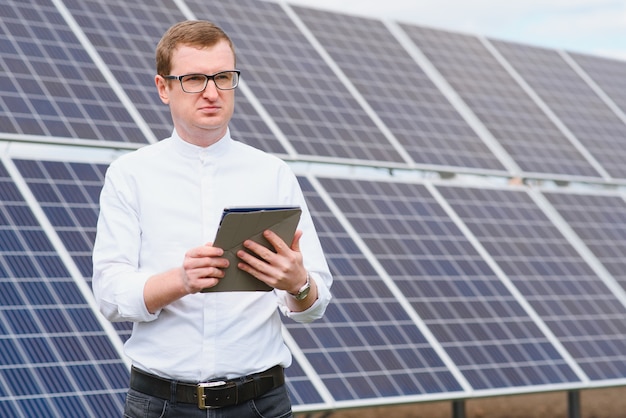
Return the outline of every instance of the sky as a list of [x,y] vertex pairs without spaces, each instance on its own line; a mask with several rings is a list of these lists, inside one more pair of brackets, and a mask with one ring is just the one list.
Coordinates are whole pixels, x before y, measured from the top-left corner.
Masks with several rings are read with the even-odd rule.
[[348,13],[366,17],[374,17],[469,34],[482,35],[490,38],[515,42],[554,49],[560,49],[626,60],[626,0],[285,0],[290,4],[296,4],[328,10]]

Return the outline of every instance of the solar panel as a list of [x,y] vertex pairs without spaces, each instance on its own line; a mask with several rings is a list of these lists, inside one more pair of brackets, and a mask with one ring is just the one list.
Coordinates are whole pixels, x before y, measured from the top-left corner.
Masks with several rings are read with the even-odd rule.
[[569,53],[569,56],[583,69],[611,100],[615,103],[622,113],[626,113],[626,81],[623,76],[626,72],[626,61],[589,55],[581,54]]
[[626,372],[626,308],[584,261],[572,246],[524,191],[452,187],[439,187],[441,193],[533,308],[592,381],[622,379]]
[[563,59],[556,51],[507,42],[499,41],[494,44],[527,82],[592,155],[613,178],[626,178],[626,166],[622,163],[626,157],[626,151],[623,146],[623,141],[626,134],[626,125],[596,94],[585,82]]
[[[106,165],[73,162],[30,160],[14,160],[15,164],[70,255],[86,281],[91,284],[92,272],[92,254],[96,231],[96,226],[99,209],[99,195],[103,184]],[[130,337],[132,322],[116,322],[112,324],[123,341]]]
[[409,183],[323,178],[320,182],[410,303],[432,332],[470,384],[474,390],[501,389],[515,387],[548,385],[579,381],[574,372],[511,292],[496,275],[423,185]]
[[416,163],[421,164],[489,170],[504,170],[502,165],[446,99],[419,66],[409,55],[384,25],[382,21],[294,6],[296,12],[379,116]]
[[286,370],[286,383],[294,410],[304,406],[310,407],[314,405],[324,405],[324,400],[312,383],[311,379],[305,372],[296,358],[294,358],[291,365]]
[[440,30],[426,28],[403,23],[402,27],[414,42],[445,78],[458,94],[517,163],[525,173],[553,174],[590,177],[599,177],[600,175],[549,119],[514,79],[486,48],[477,37]]
[[371,264],[321,198],[308,180],[301,177],[300,182],[313,216],[334,279],[333,290],[333,300],[323,318],[311,324],[297,324],[286,320],[286,326],[308,361],[319,376],[334,399],[338,402],[399,396],[413,396],[460,391],[461,387],[438,355],[412,320],[380,278]]
[[[154,85],[155,67],[155,48],[163,33],[175,23],[186,19],[173,1],[159,1],[139,0],[131,3],[119,0],[96,1],[92,0],[67,0],[66,5],[113,74],[153,132],[157,139],[169,137],[173,128],[168,107],[161,102]],[[236,111],[230,128],[233,138],[270,152],[285,154],[285,150],[241,91],[236,91]],[[244,71],[243,80],[248,76]]]
[[123,403],[128,379],[128,371],[105,333],[57,254],[50,241],[3,165],[0,166],[0,365],[0,414],[4,416],[62,416],[70,410],[78,416],[112,416],[118,414]]
[[[101,188],[108,160],[119,154],[118,148],[134,148],[170,135],[172,128],[168,107],[160,102],[154,86],[154,48],[162,33],[173,23],[192,17],[214,20],[234,38],[243,79],[231,128],[234,138],[282,157],[292,158],[334,277],[333,300],[324,318],[306,325],[284,319],[285,337],[295,356],[286,381],[296,413],[386,404],[620,385],[626,375],[626,303],[619,285],[626,291],[626,201],[621,190],[596,190],[624,177],[625,62],[482,39],[477,37],[294,6],[275,1],[177,0],[124,2],[120,0],[6,1],[0,8],[0,190],[0,416],[119,416],[130,377],[115,335],[90,304],[91,259]],[[501,185],[509,159],[471,129],[440,87],[402,33],[403,29],[528,177],[595,182],[583,190],[568,188],[532,190]],[[486,185],[414,179],[430,167],[444,167],[453,172],[479,172]],[[529,95],[526,82],[575,136],[566,137]],[[550,202],[580,240],[549,214],[542,212]],[[130,323],[114,324],[122,341],[130,336]],[[50,142],[44,146],[19,143],[32,140]],[[373,165],[393,168],[389,173],[371,169]],[[523,77],[522,84],[507,69],[513,68]],[[574,147],[576,138],[587,150]]]
[[192,0],[185,2],[198,18],[207,18],[216,22],[231,36],[239,55],[239,63],[247,83],[255,95],[299,154],[308,158],[324,157],[357,160],[367,163],[406,163],[317,52],[278,4],[263,1],[245,0],[234,2],[223,0],[210,1]]
[[2,50],[0,58],[0,131],[5,133],[73,139],[139,143],[146,143],[145,139],[133,120],[103,76],[54,6],[43,2],[31,0],[5,0],[0,10],[0,43]]
[[626,253],[626,203],[621,196],[608,194],[574,193],[565,193],[554,191],[543,193],[546,197],[604,266],[626,291],[626,261],[623,257]]

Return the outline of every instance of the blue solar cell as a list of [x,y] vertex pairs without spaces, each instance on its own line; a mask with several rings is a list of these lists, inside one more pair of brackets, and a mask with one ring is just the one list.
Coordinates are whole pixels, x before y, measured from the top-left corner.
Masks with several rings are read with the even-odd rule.
[[54,189],[51,185],[43,183],[36,183],[30,187],[33,194],[38,201],[44,201],[59,200]]
[[37,265],[39,268],[41,274],[38,276],[49,277],[68,277],[69,275],[66,267],[56,254],[46,254],[35,257]]
[[[60,410],[56,408],[56,403],[60,402],[65,403],[71,403],[71,400],[63,401],[54,401],[58,398],[47,398],[42,399],[40,395],[39,397],[33,397],[17,400],[16,403],[23,412],[23,415],[40,416],[49,416],[52,414],[59,415],[63,414]],[[75,410],[78,414],[87,413],[81,407],[77,407]]]
[[12,277],[19,278],[23,278],[36,277],[40,276],[40,272],[30,256],[22,255],[17,255],[5,254],[4,258],[9,271]]
[[20,347],[18,347],[17,342],[19,340],[13,340],[8,338],[0,338],[0,358],[2,361],[0,364],[7,365],[20,364],[22,360],[21,356]]
[[[18,411],[17,407],[12,403],[0,401],[0,416],[11,417],[16,417],[24,414],[20,411]],[[0,384],[0,397],[1,395],[3,397],[7,395],[2,391],[2,387]]]
[[35,368],[38,379],[42,383],[41,388],[43,392],[52,394],[59,393],[67,393],[72,391],[73,385],[66,373],[65,368],[56,366],[42,366]]
[[18,292],[16,284],[4,281],[0,281],[0,306],[22,305],[24,302],[22,295]]
[[7,230],[9,231],[0,230],[0,243],[3,249],[7,251],[20,251],[24,250],[23,242],[20,242],[18,235],[13,231]]
[[64,311],[71,319],[74,328],[80,332],[89,333],[98,331],[100,327],[99,323],[95,315],[97,314],[93,310],[86,306],[82,306],[80,307],[74,307],[68,308]]
[[31,211],[21,206],[15,206],[9,205],[4,208],[5,211],[9,218],[10,219],[3,219],[3,215],[0,216],[1,224],[7,225],[12,224],[18,225],[21,227],[30,227],[37,226],[38,222]]
[[57,407],[59,411],[70,411],[77,416],[83,415],[84,416],[88,416],[94,413],[85,406],[83,399],[76,397],[56,397],[49,400]]
[[84,228],[88,228],[92,227],[97,224],[98,212],[91,204],[93,200],[90,201],[86,199],[85,203],[91,206],[86,207],[72,207],[72,214],[78,225]]
[[[17,188],[14,184],[6,182],[0,182],[0,194],[6,202],[13,201],[17,201],[21,200],[21,196]],[[0,176],[2,176],[2,173],[0,173]]]
[[28,250],[39,252],[53,252],[54,249],[45,233],[41,231],[37,230],[23,230],[21,235],[24,241],[28,243]]
[[5,382],[9,382],[11,383],[9,395],[18,397],[32,395],[40,394],[40,385],[37,381],[32,368],[8,368],[6,369],[0,369],[0,375]]
[[84,337],[85,340],[91,348],[91,352],[93,356],[97,358],[101,358],[107,360],[114,360],[119,358],[119,354],[108,337],[104,335],[88,335]]

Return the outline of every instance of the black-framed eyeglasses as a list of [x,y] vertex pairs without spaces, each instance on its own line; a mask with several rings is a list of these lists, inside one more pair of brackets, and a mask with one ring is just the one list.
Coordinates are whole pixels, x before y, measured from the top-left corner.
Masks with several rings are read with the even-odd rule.
[[187,93],[198,93],[202,92],[206,89],[209,80],[213,80],[217,89],[224,90],[231,90],[236,88],[239,82],[240,70],[228,70],[209,75],[205,74],[187,74],[178,76],[172,75],[163,75],[163,78],[179,80],[183,91]]

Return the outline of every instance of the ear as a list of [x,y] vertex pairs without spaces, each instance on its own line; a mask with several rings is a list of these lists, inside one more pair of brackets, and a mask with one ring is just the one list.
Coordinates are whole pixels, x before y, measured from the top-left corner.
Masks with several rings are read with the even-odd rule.
[[155,78],[155,82],[159,96],[161,100],[164,104],[169,104],[169,93],[168,82],[161,76],[156,74]]

